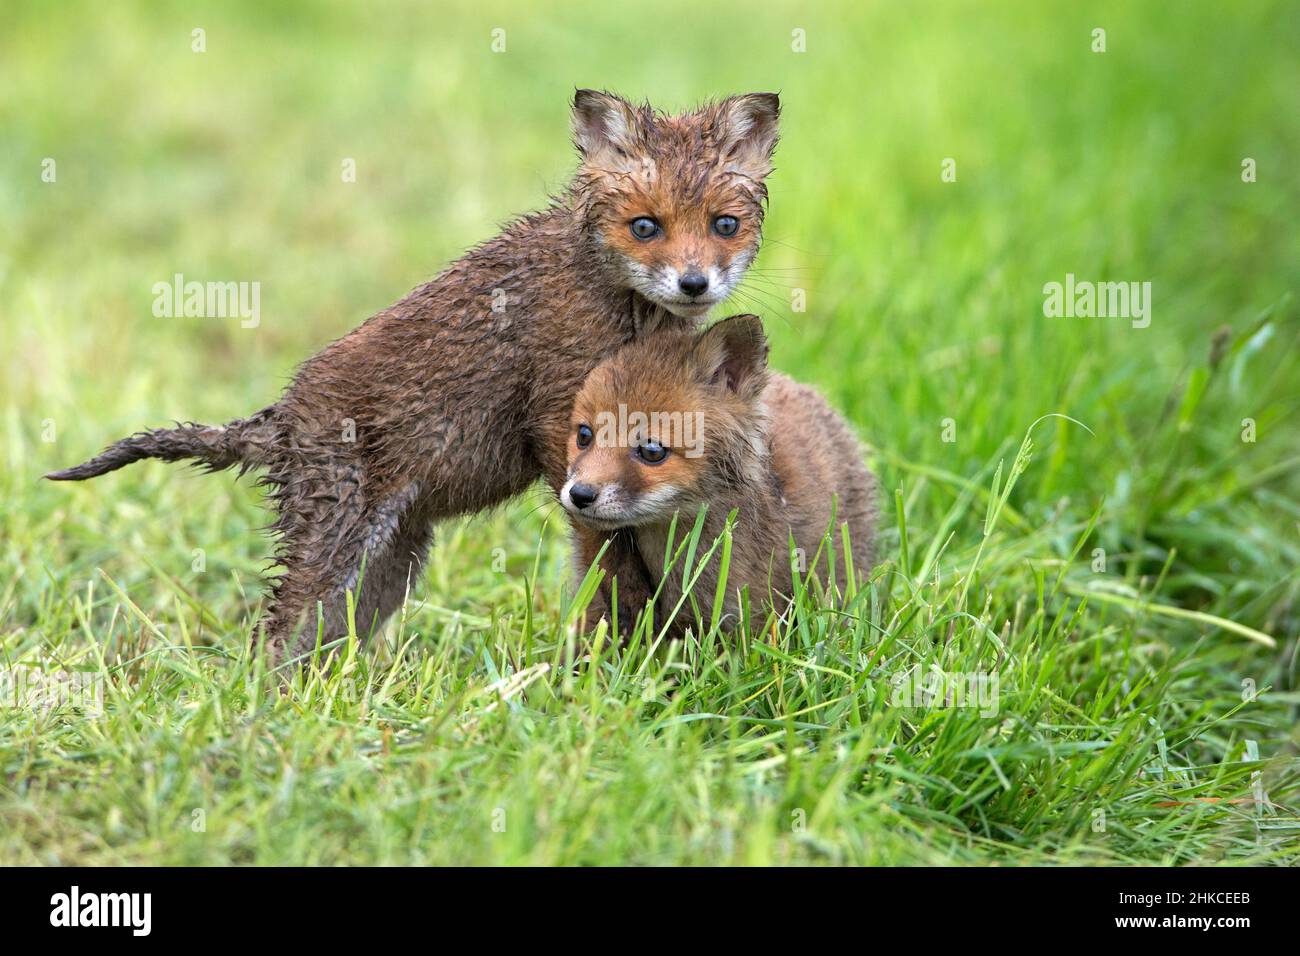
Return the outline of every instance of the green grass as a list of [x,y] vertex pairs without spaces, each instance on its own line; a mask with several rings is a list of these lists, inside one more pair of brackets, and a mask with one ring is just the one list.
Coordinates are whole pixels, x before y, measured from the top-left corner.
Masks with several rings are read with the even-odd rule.
[[[1300,325],[1297,321],[1300,197],[1300,17],[1293,3],[942,3],[542,5],[488,1],[442,12],[395,3],[384,18],[341,4],[5,4],[0,25],[0,352],[0,655],[4,663],[91,672],[104,679],[104,712],[0,710],[0,863],[1300,863],[1297,655],[1300,542]],[[75,488],[38,479],[134,429],[180,419],[220,422],[267,405],[299,362],[560,186],[572,167],[565,103],[576,85],[604,86],[675,109],[726,91],[779,89],[786,105],[765,248],[740,308],[764,314],[776,366],[820,387],[854,422],[882,479],[882,564],[858,591],[802,581],[797,618],[758,633],[598,651],[575,666],[565,664],[571,582],[561,518],[535,498],[442,529],[424,580],[384,636],[283,689],[245,650],[257,609],[268,517],[251,482],[150,463]],[[190,278],[262,282],[262,323],[152,317],[152,285],[180,272]],[[1152,282],[1152,320],[1044,318],[1042,287],[1065,278]],[[930,670],[997,683],[997,707],[904,706],[898,681]],[[192,28],[207,29],[207,53],[190,52]],[[1092,28],[1107,29],[1107,52],[1092,53]],[[43,158],[57,160],[57,182],[40,181]],[[346,157],[357,160],[357,183],[339,180]],[[1257,161],[1257,182],[1241,181],[1243,157]],[[506,53],[490,52],[495,27],[506,29]],[[956,159],[957,182],[940,181],[945,157]],[[793,29],[806,30],[806,53],[791,52]]]

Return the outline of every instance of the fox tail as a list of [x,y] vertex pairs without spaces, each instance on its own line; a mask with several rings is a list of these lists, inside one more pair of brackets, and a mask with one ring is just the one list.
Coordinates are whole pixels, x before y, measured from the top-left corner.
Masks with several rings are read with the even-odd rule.
[[256,426],[264,424],[266,416],[265,411],[251,418],[237,420],[223,426],[210,426],[193,423],[181,424],[174,428],[142,431],[113,443],[100,454],[79,465],[46,474],[47,479],[58,481],[79,481],[105,474],[140,460],[152,458],[168,461],[195,459],[200,466],[212,471],[218,471],[240,463],[244,469],[261,463],[263,445]]

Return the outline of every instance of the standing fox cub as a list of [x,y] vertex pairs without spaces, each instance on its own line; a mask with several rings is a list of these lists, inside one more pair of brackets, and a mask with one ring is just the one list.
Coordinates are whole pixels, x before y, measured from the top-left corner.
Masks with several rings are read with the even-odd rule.
[[[862,449],[845,421],[813,390],[766,368],[767,346],[761,323],[756,316],[744,315],[722,320],[704,333],[664,330],[638,339],[592,371],[575,401],[567,447],[569,470],[559,498],[579,530],[579,569],[585,572],[602,543],[591,531],[629,538],[655,587],[663,577],[670,522],[678,514],[677,531],[688,530],[701,505],[707,505],[701,536],[701,549],[716,540],[732,510],[737,508],[723,613],[735,622],[740,614],[739,590],[748,587],[754,608],[765,602],[781,611],[790,594],[789,539],[811,562],[829,529],[838,544],[840,526],[847,525],[854,573],[866,575],[874,555],[876,480],[864,464]],[[676,608],[683,591],[683,561],[672,565],[657,604],[656,622]],[[708,616],[717,585],[718,563],[716,557],[704,570],[692,591]],[[823,574],[831,557],[824,548],[819,569]]]
[[[591,368],[649,327],[689,328],[735,288],[758,251],[780,106],[776,94],[738,95],[679,116],[667,116],[608,94],[581,89],[573,103],[574,139],[582,161],[569,188],[543,211],[511,222],[503,232],[306,362],[278,403],[222,426],[192,425],[133,434],[82,465],[49,474],[55,481],[88,479],[145,458],[192,459],[212,470],[263,468],[276,518],[278,574],[261,628],[273,657],[282,660],[309,650],[346,633],[346,595],[355,591],[357,628],[375,628],[398,607],[429,546],[433,521],[495,506],[544,476],[557,490],[566,476],[565,444],[574,397]],[[608,570],[631,583],[645,578],[644,569],[622,568],[635,555],[616,549],[607,553]]]

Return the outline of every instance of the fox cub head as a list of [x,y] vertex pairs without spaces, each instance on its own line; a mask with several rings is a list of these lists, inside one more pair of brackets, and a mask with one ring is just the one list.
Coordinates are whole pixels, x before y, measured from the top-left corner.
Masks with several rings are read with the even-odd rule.
[[574,141],[583,160],[574,183],[579,211],[604,253],[605,262],[617,281],[678,316],[699,318],[733,291],[758,252],[767,191],[763,182],[772,169],[771,158],[778,136],[779,98],[771,92],[734,96],[679,116],[666,116],[645,105],[633,105],[614,95],[590,90],[576,92],[573,109]]
[[725,319],[701,334],[664,330],[634,342],[591,372],[576,399],[568,448],[569,473],[559,498],[572,517],[595,528],[608,529],[667,522],[679,508],[693,515],[700,505],[759,479],[764,474],[766,421],[761,400],[766,382],[767,344],[760,319],[750,314]]

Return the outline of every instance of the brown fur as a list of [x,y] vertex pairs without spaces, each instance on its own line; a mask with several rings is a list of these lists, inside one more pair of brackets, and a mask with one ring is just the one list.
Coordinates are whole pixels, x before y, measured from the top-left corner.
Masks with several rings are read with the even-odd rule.
[[[737,508],[724,610],[734,621],[740,612],[738,590],[748,587],[752,607],[783,606],[790,592],[789,538],[811,563],[834,519],[835,549],[840,547],[839,529],[847,524],[855,573],[865,576],[874,560],[876,480],[863,463],[863,451],[845,421],[814,391],[766,368],[767,341],[756,316],[738,316],[723,321],[701,334],[665,329],[626,346],[590,374],[576,398],[568,442],[569,476],[560,497],[581,536],[578,558],[583,573],[593,557],[591,531],[631,538],[653,582],[663,577],[670,521],[677,515],[677,544],[688,534],[700,506],[707,505],[700,553],[718,537],[730,512]],[[683,562],[679,559],[670,571],[657,604],[656,620],[662,623],[683,595]],[[692,591],[707,616],[717,584],[716,556]],[[697,443],[670,417],[653,420],[654,413],[689,413],[702,412],[702,442]],[[636,411],[648,417],[620,435],[617,430],[602,433],[598,425],[618,418],[620,404],[630,424]],[[637,447],[649,439],[671,449],[657,465],[638,457]],[[831,554],[824,548],[817,570],[825,581]],[[597,499],[580,508],[574,500],[574,488]],[[579,432],[584,425],[594,430],[588,437]]]
[[[544,211],[517,220],[433,279],[304,363],[280,401],[252,416],[218,428],[196,425],[146,432],[124,439],[87,463],[47,477],[79,481],[143,458],[195,458],[212,469],[263,467],[277,518],[279,574],[262,628],[277,658],[310,650],[315,644],[318,604],[326,642],[346,633],[346,592],[359,590],[356,623],[363,632],[383,621],[399,604],[428,549],[433,521],[495,506],[543,476],[557,488],[566,472],[564,446],[574,394],[592,367],[648,327],[688,328],[729,286],[688,302],[666,292],[659,269],[699,265],[725,270],[737,280],[757,252],[766,195],[762,184],[776,140],[778,102],[772,93],[733,97],[680,116],[668,116],[586,89],[574,97],[574,133],[582,161],[570,188]],[[729,239],[700,234],[703,215],[740,215],[745,232]],[[663,223],[665,234],[647,243],[630,237],[628,218],[649,215]],[[617,573],[634,554],[614,548],[606,566]],[[646,576],[632,566],[621,575],[630,583]]]

